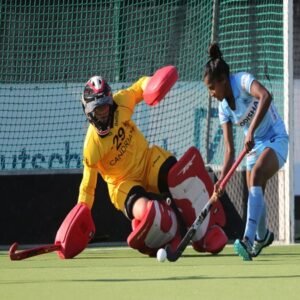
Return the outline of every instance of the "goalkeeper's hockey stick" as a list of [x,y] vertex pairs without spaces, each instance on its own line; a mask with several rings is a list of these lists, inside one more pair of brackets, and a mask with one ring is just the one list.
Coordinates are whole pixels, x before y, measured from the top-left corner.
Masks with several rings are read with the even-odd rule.
[[33,248],[22,250],[17,251],[18,245],[18,243],[13,243],[9,250],[9,255],[11,260],[21,260],[34,256],[42,254],[49,253],[55,251],[61,250],[61,245],[59,244],[55,244],[45,245]]
[[53,244],[44,245],[28,249],[17,251],[18,243],[14,243],[9,250],[9,255],[11,260],[22,260],[34,256],[56,251],[59,257],[63,259],[73,258],[84,250],[94,235],[95,231],[95,226],[92,218],[91,211],[84,203],[77,203],[70,211],[61,224],[56,234],[55,240]]
[[[182,254],[185,249],[188,245],[195,234],[200,225],[201,225],[208,214],[214,202],[218,201],[218,196],[214,193],[206,204],[202,209],[200,213],[197,217],[186,233],[174,252],[168,244],[165,249],[167,254],[167,259],[172,262],[177,261]],[[219,187],[223,190],[236,169],[246,154],[246,149],[243,150],[239,155],[237,159],[221,182]]]

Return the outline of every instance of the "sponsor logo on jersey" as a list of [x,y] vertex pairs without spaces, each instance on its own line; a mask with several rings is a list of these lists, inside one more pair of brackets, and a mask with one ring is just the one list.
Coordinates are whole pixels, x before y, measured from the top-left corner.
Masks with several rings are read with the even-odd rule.
[[246,112],[241,118],[238,122],[239,126],[243,127],[251,123],[251,121],[253,118],[257,109],[258,105],[258,101],[253,101],[249,107]]
[[127,137],[123,140],[121,145],[119,146],[117,155],[110,161],[110,165],[113,166],[119,162],[117,161],[120,161],[126,152],[128,147],[130,146],[132,140],[134,128],[131,128]]

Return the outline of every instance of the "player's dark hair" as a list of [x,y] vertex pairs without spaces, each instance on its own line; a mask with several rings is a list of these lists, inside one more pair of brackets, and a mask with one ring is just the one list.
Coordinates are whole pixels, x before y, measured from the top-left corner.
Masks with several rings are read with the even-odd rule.
[[223,79],[224,75],[228,78],[230,73],[230,69],[228,64],[224,61],[222,53],[217,43],[213,42],[209,47],[208,52],[210,58],[208,62],[206,63],[203,76],[203,80],[207,75],[210,80],[218,80]]

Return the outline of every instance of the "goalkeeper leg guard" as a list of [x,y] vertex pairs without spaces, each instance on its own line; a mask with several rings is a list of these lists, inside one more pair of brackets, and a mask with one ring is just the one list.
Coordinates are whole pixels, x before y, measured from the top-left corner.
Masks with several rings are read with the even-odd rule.
[[149,200],[147,206],[147,210],[142,220],[132,219],[132,226],[133,230],[127,239],[128,245],[133,248],[144,254],[148,254],[150,256],[155,256],[158,249],[165,246],[166,244],[170,244],[176,246],[180,239],[178,232],[178,226],[176,216],[172,209],[164,202],[157,201],[153,200]]
[[[191,147],[175,165],[171,169],[168,176],[169,189],[175,203],[178,208],[187,227],[190,227],[209,199],[213,192],[213,183],[204,165],[204,163],[200,153],[195,147]],[[227,237],[226,235],[220,226],[224,226],[226,222],[225,212],[220,201],[214,203],[210,212],[198,229],[192,241],[196,243],[193,245],[196,251],[206,251],[214,253],[223,248],[227,241]],[[221,240],[212,243],[213,237]],[[220,225],[214,228],[213,225]],[[209,236],[205,239],[206,234]]]
[[192,245],[195,250],[199,252],[209,252],[215,254],[216,254],[223,250],[223,249],[227,243],[228,239],[227,235],[225,233],[221,227],[217,225],[212,225],[207,231],[203,238],[199,240],[193,242]]

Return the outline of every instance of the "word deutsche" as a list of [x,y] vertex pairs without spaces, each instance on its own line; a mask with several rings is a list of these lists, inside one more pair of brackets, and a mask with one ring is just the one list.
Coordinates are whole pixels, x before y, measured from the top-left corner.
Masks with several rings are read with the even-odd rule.
[[27,153],[26,148],[22,148],[19,155],[15,154],[10,157],[10,163],[7,162],[8,158],[4,155],[0,155],[0,170],[31,169],[44,169],[63,168],[67,169],[74,168],[81,168],[82,166],[81,162],[82,160],[80,155],[75,153],[70,154],[70,143],[65,141],[65,151],[63,155],[58,153],[53,153],[47,156],[43,155],[42,153],[38,153],[31,155]]

